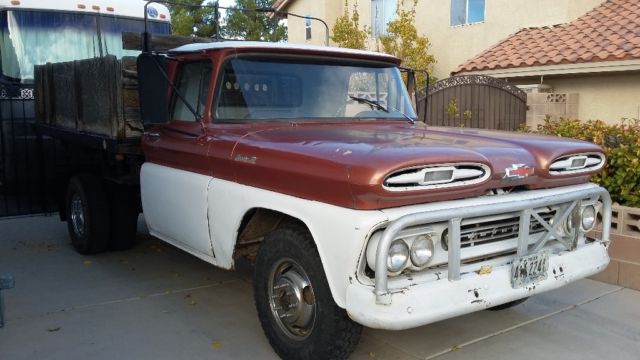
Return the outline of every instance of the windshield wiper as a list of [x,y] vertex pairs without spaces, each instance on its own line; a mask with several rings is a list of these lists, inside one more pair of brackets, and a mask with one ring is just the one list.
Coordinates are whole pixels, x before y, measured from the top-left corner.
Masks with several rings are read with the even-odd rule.
[[[349,98],[358,102],[359,103],[365,103],[369,105],[385,112],[389,113],[389,110],[379,103],[379,102],[365,98],[353,96],[349,95]],[[391,106],[389,106],[390,109],[394,111],[399,113],[413,124],[414,124],[416,120],[410,117],[403,112]]]
[[365,98],[349,95],[349,98],[358,102],[359,103],[365,103],[369,105],[385,112],[389,113],[389,111],[383,106],[380,103],[376,101]]

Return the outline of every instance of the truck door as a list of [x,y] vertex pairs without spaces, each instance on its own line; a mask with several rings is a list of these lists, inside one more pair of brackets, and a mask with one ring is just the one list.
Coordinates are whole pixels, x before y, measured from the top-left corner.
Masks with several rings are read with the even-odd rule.
[[149,129],[145,134],[143,141],[146,161],[141,170],[141,191],[144,216],[151,233],[160,238],[197,255],[208,257],[214,256],[210,240],[207,199],[207,193],[211,177],[210,163],[207,159],[209,147],[201,122],[202,117],[208,120],[211,100],[210,88],[212,63],[208,60],[183,63],[179,66],[175,84],[181,96],[174,94],[171,102],[170,119],[168,123]]

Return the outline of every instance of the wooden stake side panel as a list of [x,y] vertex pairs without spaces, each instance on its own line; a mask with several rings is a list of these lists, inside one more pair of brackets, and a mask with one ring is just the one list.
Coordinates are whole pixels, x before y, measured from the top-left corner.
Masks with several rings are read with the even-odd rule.
[[39,121],[48,125],[76,130],[82,132],[103,135],[117,139],[133,138],[140,137],[143,131],[139,107],[136,57],[130,57],[119,60],[113,56],[106,57],[36,66],[35,81],[36,110]]
[[[187,36],[167,35],[149,34],[149,41],[150,51],[159,52],[166,52],[172,49],[185,45],[195,43],[207,43],[216,41],[212,38],[191,37]],[[128,50],[133,50],[144,51],[144,37],[143,33],[136,33],[126,32],[122,34],[123,45],[123,49]]]

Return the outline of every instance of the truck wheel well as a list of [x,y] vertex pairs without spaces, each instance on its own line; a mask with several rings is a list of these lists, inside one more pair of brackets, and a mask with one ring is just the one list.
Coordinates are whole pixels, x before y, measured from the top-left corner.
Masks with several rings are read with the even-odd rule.
[[308,227],[300,220],[296,218],[278,211],[262,208],[253,208],[246,212],[242,220],[239,228],[233,255],[233,260],[244,257],[253,262],[257,254],[259,247],[265,236],[280,226],[287,224],[296,224],[303,227],[308,231]]

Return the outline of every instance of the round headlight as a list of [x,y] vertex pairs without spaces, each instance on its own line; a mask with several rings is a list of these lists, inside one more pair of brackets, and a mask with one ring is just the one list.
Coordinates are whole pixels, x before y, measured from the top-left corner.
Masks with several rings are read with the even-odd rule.
[[569,235],[572,234],[575,229],[575,227],[573,219],[573,213],[569,216],[568,216],[563,225],[564,225],[564,230],[565,234]]
[[422,267],[426,265],[431,259],[434,253],[434,245],[432,240],[430,236],[426,235],[422,235],[416,239],[412,244],[410,254],[410,258],[414,266],[418,267]]
[[400,272],[406,266],[409,259],[409,250],[407,244],[401,239],[393,241],[390,247],[387,260],[387,267],[389,271],[393,273]]
[[592,230],[596,222],[596,215],[597,215],[595,207],[591,205],[588,205],[583,208],[581,215],[581,221],[582,229],[586,232]]

